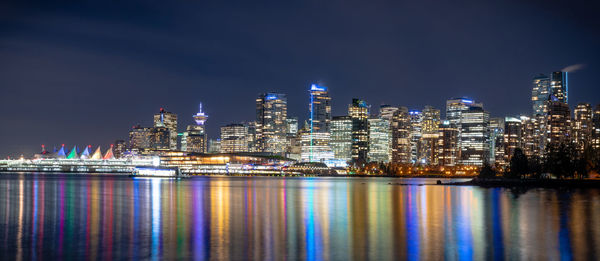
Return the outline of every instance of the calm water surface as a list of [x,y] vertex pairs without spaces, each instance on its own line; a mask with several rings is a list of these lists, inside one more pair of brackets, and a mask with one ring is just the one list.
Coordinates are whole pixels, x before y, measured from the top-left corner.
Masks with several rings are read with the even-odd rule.
[[403,259],[453,260],[460,259],[600,259],[600,190],[555,190],[537,189],[519,193],[505,189],[487,189],[475,187],[431,186],[404,186],[387,184],[393,182],[420,184],[436,182],[430,179],[352,178],[286,178],[201,177],[182,180],[52,175],[30,175],[2,174],[0,178],[0,260],[59,259],[258,259],[262,260],[331,259],[339,260],[364,259],[380,260]]

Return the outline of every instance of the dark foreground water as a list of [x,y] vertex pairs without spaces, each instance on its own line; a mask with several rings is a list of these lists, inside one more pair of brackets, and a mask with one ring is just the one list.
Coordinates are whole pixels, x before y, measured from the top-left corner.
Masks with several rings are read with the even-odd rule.
[[327,259],[345,260],[356,259],[388,260],[399,259],[455,260],[460,259],[600,259],[600,190],[574,190],[562,191],[541,189],[518,193],[505,189],[486,189],[473,187],[389,185],[389,182],[414,183],[434,183],[435,180],[372,178],[251,178],[201,177],[177,181],[168,179],[135,179],[123,177],[97,177],[0,174],[0,260],[59,259],[254,259],[266,260]]

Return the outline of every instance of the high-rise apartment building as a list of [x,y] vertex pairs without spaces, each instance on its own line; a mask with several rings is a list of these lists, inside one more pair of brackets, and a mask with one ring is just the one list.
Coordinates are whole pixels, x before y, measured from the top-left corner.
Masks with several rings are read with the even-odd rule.
[[490,139],[489,137],[490,149],[489,164],[498,166],[502,167],[506,164],[504,156],[504,136],[505,118],[490,118],[489,131]]
[[398,164],[407,164],[411,163],[411,145],[410,138],[411,126],[409,113],[408,108],[404,107],[399,107],[394,113],[392,119],[391,125],[392,137],[392,162]]
[[438,155],[437,144],[439,136],[439,126],[441,122],[440,115],[440,110],[436,109],[431,106],[426,106],[422,112],[422,122],[421,133],[422,131],[421,139],[419,142],[419,153],[418,162],[422,164],[429,165],[438,165]]
[[379,117],[387,120],[391,122],[394,114],[398,109],[399,108],[394,106],[388,105],[381,105],[379,111]]
[[590,145],[592,140],[593,124],[593,115],[592,106],[587,103],[579,103],[574,110],[574,116],[572,130],[573,136],[573,140],[575,144],[577,151],[581,153]]
[[514,154],[514,151],[518,148],[522,148],[522,124],[520,118],[510,117],[505,117],[504,138],[504,162],[509,163],[511,159]]
[[541,140],[542,131],[540,127],[540,123],[539,116],[534,117],[520,116],[521,124],[522,128],[521,133],[522,140],[521,143],[521,147],[524,153],[527,157],[540,156],[542,151],[540,144]]
[[419,158],[420,147],[419,147],[421,139],[422,133],[422,120],[423,120],[421,111],[415,110],[410,110],[409,115],[411,128],[410,133],[410,162],[414,164],[422,162],[418,162]]
[[596,149],[600,149],[600,104],[598,104],[595,108],[593,112],[593,116],[592,123],[593,126],[592,131],[591,144],[592,148]]
[[167,112],[164,108],[160,108],[159,112],[156,114],[154,114],[154,127],[164,127],[168,129],[169,133],[169,150],[177,150],[177,139],[178,135],[177,128],[177,115],[171,112]]
[[568,104],[568,73],[566,72],[558,71],[551,74],[550,86],[551,96],[551,100],[560,102]]
[[368,125],[369,107],[365,101],[358,99],[353,99],[348,108],[348,113],[352,120],[352,162],[358,165],[361,165],[367,162],[368,158],[368,146],[369,142]]
[[132,151],[136,152],[140,150],[147,149],[170,150],[170,130],[165,127],[142,127],[138,125],[133,127],[129,134],[129,146]]
[[550,101],[547,103],[548,107],[548,114],[546,118],[546,125],[547,123],[546,132],[547,146],[552,146],[554,147],[559,145],[562,143],[566,143],[571,142],[571,125],[570,110],[567,104],[559,101]]
[[249,150],[247,138],[248,136],[248,127],[242,124],[231,124],[221,127],[221,140],[220,153],[231,153],[248,152]]
[[439,125],[437,145],[438,165],[441,166],[455,166],[458,162],[458,130],[454,125],[449,123],[449,121],[444,121]]
[[531,96],[533,111],[533,115],[545,115],[546,111],[545,104],[549,99],[550,93],[550,80],[545,74],[541,74],[533,78],[532,98]]
[[260,94],[256,101],[256,137],[259,151],[282,155],[286,152],[286,139],[287,99],[285,94],[271,93],[266,93],[264,94]]

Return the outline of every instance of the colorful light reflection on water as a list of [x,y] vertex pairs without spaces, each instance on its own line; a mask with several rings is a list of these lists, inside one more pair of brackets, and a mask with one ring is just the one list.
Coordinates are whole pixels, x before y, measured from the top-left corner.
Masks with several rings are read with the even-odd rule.
[[[13,260],[74,258],[105,259],[266,259],[357,260],[424,259],[430,260],[487,259],[598,259],[600,246],[600,190],[576,190],[564,191],[539,189],[517,194],[505,189],[486,189],[474,187],[430,186],[403,186],[387,184],[399,180],[382,178],[367,179],[325,178],[246,178],[204,177],[181,180],[163,179],[133,179],[122,177],[90,177],[26,175],[1,175],[0,180],[0,260]],[[435,180],[402,180],[403,183],[433,183]]]

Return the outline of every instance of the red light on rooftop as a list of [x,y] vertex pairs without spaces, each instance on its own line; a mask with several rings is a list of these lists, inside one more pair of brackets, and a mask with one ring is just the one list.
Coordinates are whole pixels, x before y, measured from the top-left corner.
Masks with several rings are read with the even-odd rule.
[[66,145],[64,144],[60,145],[63,147]]
[[91,148],[91,145],[88,145],[88,148]]

